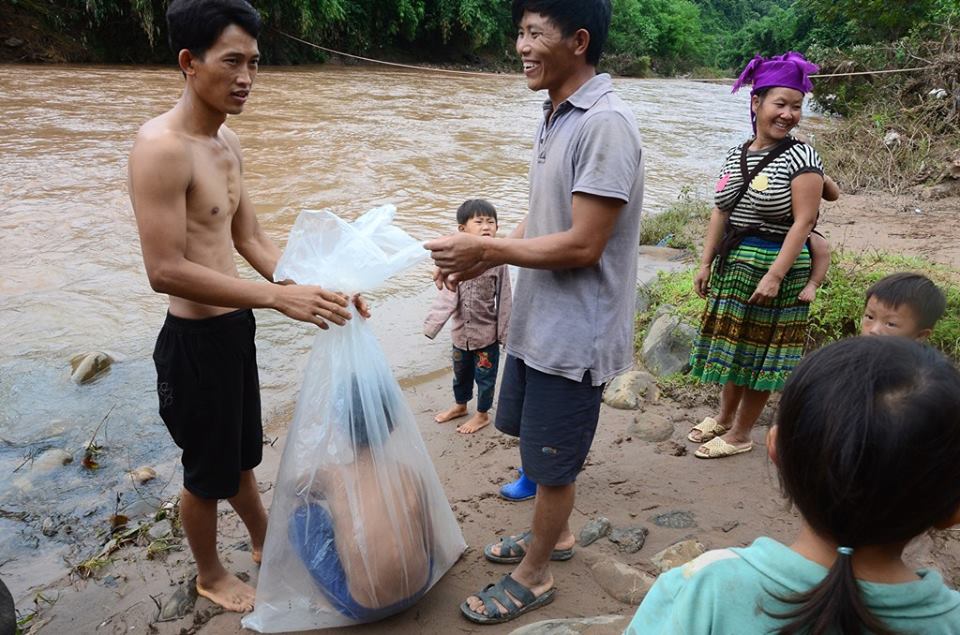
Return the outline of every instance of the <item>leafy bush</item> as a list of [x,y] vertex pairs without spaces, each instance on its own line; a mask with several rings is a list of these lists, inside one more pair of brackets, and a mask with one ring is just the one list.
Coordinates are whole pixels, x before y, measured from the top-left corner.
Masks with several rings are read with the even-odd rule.
[[894,42],[859,46],[846,49],[815,47],[810,50],[811,58],[820,63],[822,73],[845,73],[884,69],[923,67],[912,72],[862,76],[852,82],[850,77],[823,78],[816,81],[815,97],[821,108],[843,115],[843,119],[822,134],[818,144],[833,176],[849,191],[875,187],[896,192],[916,184],[944,180],[951,161],[960,154],[960,109],[955,98],[960,94],[960,39],[949,22],[943,28],[942,39],[905,38]]
[[[867,288],[881,278],[897,271],[913,271],[924,274],[938,284],[947,297],[947,310],[930,337],[930,343],[954,359],[960,361],[960,273],[920,258],[903,256],[880,252],[864,252],[858,253],[838,250],[833,253],[831,266],[825,281],[811,307],[807,349],[811,350],[832,341],[858,334]],[[684,321],[694,325],[698,324],[704,307],[704,301],[697,297],[692,286],[695,268],[673,273],[661,273],[648,290],[650,305],[648,310],[637,315],[637,347],[641,344],[646,328],[659,305],[671,305]]]

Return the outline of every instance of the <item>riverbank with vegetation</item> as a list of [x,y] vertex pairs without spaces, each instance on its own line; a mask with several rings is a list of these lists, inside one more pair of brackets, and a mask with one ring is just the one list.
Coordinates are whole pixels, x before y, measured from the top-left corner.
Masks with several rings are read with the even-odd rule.
[[[960,360],[960,229],[956,221],[956,209],[960,208],[960,198],[952,196],[933,200],[923,199],[930,187],[895,196],[875,193],[844,194],[838,202],[824,204],[818,229],[825,234],[833,249],[831,267],[810,309],[810,321],[807,338],[809,350],[838,339],[858,334],[867,288],[881,278],[897,271],[913,271],[926,275],[941,287],[947,297],[947,310],[929,339],[930,343],[954,359]],[[697,326],[705,304],[693,291],[693,281],[710,215],[711,203],[685,192],[675,204],[659,215],[646,220],[640,242],[644,244],[668,246],[688,250],[690,267],[682,271],[664,272],[642,292],[646,297],[637,316],[636,349],[640,350],[650,324],[659,311],[670,310],[682,323]],[[661,381],[665,388],[683,379],[673,377]]]
[[[821,152],[828,172],[846,193],[839,203],[824,205],[819,226],[834,246],[831,269],[811,308],[809,348],[858,333],[866,289],[878,279],[896,271],[918,271],[928,276],[944,289],[948,300],[947,311],[930,338],[930,343],[960,361],[960,232],[955,213],[960,207],[960,29],[960,5],[928,0],[893,5],[869,0],[812,0],[785,6],[749,26],[756,38],[740,38],[746,48],[722,61],[743,60],[751,51],[763,53],[797,49],[819,64],[821,77],[815,78],[814,107],[830,116],[824,124],[806,128],[803,136]],[[692,259],[698,258],[712,205],[683,188],[676,204],[661,215],[645,220],[641,243],[689,249]],[[638,351],[655,312],[666,306],[685,324],[697,325],[704,303],[692,291],[693,268],[662,275],[648,290],[648,308],[638,314]]]

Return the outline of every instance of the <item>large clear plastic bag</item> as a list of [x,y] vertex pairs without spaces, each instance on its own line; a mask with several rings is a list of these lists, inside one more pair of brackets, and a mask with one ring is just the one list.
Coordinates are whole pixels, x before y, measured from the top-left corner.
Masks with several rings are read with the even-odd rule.
[[[317,333],[278,472],[253,613],[243,618],[243,626],[261,632],[280,632],[342,626],[378,620],[403,610],[418,601],[458,559],[466,545],[417,428],[415,419],[372,331],[356,313],[346,325]],[[275,279],[322,286],[351,294],[373,290],[394,274],[424,259],[428,255],[418,242],[391,223],[396,209],[389,205],[371,210],[350,224],[328,212],[305,211],[299,216],[275,273]]]

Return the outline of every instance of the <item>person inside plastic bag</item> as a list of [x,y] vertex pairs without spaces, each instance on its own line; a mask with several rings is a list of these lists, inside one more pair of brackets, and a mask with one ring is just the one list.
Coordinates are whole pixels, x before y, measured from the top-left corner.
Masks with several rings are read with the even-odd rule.
[[[288,527],[289,537],[299,557],[330,604],[343,615],[361,622],[375,621],[404,610],[418,601],[428,589],[433,565],[431,526],[423,484],[411,468],[388,457],[384,449],[394,427],[387,401],[390,397],[378,387],[362,389],[354,376],[350,381],[350,396],[332,409],[335,418],[341,419],[331,433],[347,435],[353,447],[354,461],[345,465],[329,465],[301,478],[297,496],[304,502],[295,508]],[[369,416],[379,411],[383,416]]]

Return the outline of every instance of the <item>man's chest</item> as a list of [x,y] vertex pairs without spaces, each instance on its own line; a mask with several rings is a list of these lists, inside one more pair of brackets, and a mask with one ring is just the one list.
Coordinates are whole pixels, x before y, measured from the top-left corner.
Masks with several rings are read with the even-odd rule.
[[242,192],[242,180],[240,162],[234,153],[226,148],[200,146],[193,148],[193,178],[187,193],[187,216],[197,222],[217,223],[227,221],[232,218],[238,207]]

